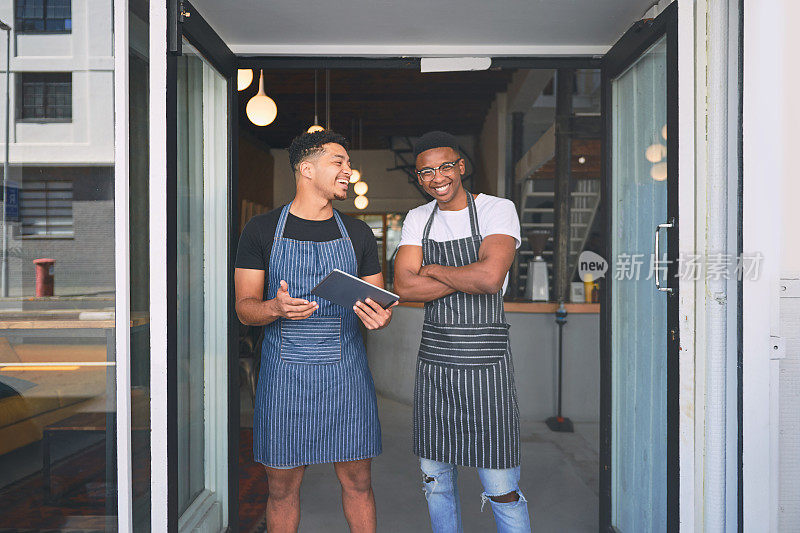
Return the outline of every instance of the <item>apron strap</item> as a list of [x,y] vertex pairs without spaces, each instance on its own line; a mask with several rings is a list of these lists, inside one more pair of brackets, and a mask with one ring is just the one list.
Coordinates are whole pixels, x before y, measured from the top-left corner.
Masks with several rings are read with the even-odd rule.
[[470,223],[472,234],[473,237],[477,238],[481,237],[479,230],[478,221],[477,210],[474,199],[472,195],[469,191],[466,191],[467,194]]
[[[282,209],[276,229],[275,238],[283,238],[286,223],[291,206],[294,202],[291,202]],[[333,209],[334,217],[340,232],[342,238],[350,241],[349,235],[343,223],[343,222],[336,209]]]
[[283,235],[290,208],[293,202],[288,203],[290,204],[285,205],[281,212],[277,226],[274,238],[275,240],[283,238]]
[[333,209],[334,217],[338,226],[342,238],[350,241],[349,235],[345,227],[341,218],[336,209]]
[[[476,238],[480,238],[477,211],[474,199],[471,193],[465,190],[467,197],[467,206],[469,217],[472,236]],[[435,214],[438,208],[438,203],[435,203],[431,214],[425,226],[422,238],[423,241],[428,240]]]
[[422,239],[423,241],[427,241],[429,238],[429,236],[436,211],[438,209],[438,205],[435,201],[432,212],[428,219],[424,228]]

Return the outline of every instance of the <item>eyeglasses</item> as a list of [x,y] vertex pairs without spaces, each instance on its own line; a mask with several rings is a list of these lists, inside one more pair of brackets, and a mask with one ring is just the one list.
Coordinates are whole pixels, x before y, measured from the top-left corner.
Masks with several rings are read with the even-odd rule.
[[416,171],[417,176],[424,182],[428,182],[433,180],[437,170],[444,176],[449,176],[453,174],[455,165],[463,158],[458,158],[457,160],[450,162],[445,162],[437,167],[426,167]]

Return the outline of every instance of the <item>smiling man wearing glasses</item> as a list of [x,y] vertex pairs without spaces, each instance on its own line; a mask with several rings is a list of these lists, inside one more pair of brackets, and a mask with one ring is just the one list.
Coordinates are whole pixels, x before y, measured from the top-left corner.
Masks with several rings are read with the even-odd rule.
[[414,402],[413,452],[419,456],[432,527],[437,533],[462,531],[456,466],[476,467],[484,488],[483,503],[490,502],[499,532],[530,532],[530,521],[526,501],[518,487],[520,475],[519,418],[503,295],[516,248],[521,244],[519,219],[512,201],[483,194],[473,195],[463,188],[461,180],[466,168],[455,137],[447,133],[434,131],[421,136],[415,145],[416,171],[419,183],[435,200],[407,213],[395,265],[395,290],[404,301],[425,302],[424,322],[417,362]]

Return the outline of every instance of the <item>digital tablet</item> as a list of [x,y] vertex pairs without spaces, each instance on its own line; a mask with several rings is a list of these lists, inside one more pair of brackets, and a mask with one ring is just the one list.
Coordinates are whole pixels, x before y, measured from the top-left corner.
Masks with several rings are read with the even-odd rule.
[[333,269],[317,286],[312,289],[311,293],[343,307],[352,308],[358,300],[364,302],[368,297],[386,309],[400,299],[398,295],[375,286],[338,269]]

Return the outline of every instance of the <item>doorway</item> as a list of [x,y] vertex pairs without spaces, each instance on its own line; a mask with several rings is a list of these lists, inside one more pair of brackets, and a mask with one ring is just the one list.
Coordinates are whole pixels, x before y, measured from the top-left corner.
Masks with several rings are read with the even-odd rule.
[[[598,207],[602,167],[600,145],[602,103],[600,61],[589,59],[498,61],[493,71],[423,73],[407,60],[307,61],[272,58],[242,58],[240,64],[251,84],[239,93],[239,209],[252,211],[238,220],[240,224],[291,201],[294,183],[285,148],[293,138],[314,123],[314,83],[316,71],[318,116],[325,124],[326,102],[330,98],[330,127],[351,138],[350,158],[361,175],[359,182],[367,185],[365,209],[358,209],[355,192],[335,207],[345,214],[363,219],[373,230],[387,281],[392,278],[392,262],[406,211],[430,201],[416,188],[410,147],[415,137],[430,129],[450,129],[458,135],[467,164],[466,187],[474,192],[507,197],[516,203],[524,232],[519,255],[526,259],[515,266],[506,296],[524,430],[523,490],[545,530],[563,528],[575,531],[597,531],[599,432],[599,304],[572,299],[566,337],[564,410],[575,421],[576,433],[555,435],[542,422],[556,412],[557,362],[555,303],[524,301],[525,269],[533,251],[525,233],[537,229],[551,232],[544,252],[553,273],[555,152],[552,143],[559,88],[568,95],[577,132],[573,133],[571,150],[572,266],[592,234],[602,232]],[[411,433],[410,406],[422,308],[410,305],[397,308],[393,325],[384,332],[366,335],[367,353],[378,393],[384,437],[384,453],[375,460],[374,486],[381,524],[407,524],[409,530],[428,528],[424,498],[420,498],[418,465],[408,446]],[[252,385],[244,378],[240,389],[241,420],[240,499],[240,528],[257,527],[263,516],[267,491],[262,468],[248,457],[249,426],[252,415]],[[302,496],[304,502],[322,502],[303,514],[303,527],[346,529],[338,500],[338,487],[331,465],[313,465],[307,471]],[[493,527],[492,515],[480,512],[480,487],[474,472],[465,471],[461,477],[465,522],[480,530]],[[259,90],[263,70],[263,90],[279,106],[276,121],[265,127],[252,126],[245,112],[246,104]],[[248,360],[258,358],[257,331],[242,344]]]
[[[599,441],[600,447],[598,460],[599,464],[595,470],[599,475],[599,483],[596,487],[600,494],[595,505],[597,505],[597,511],[593,513],[594,517],[587,530],[593,530],[599,527],[605,530],[612,526],[623,531],[627,529],[624,524],[615,522],[623,513],[622,508],[615,507],[625,495],[619,492],[613,493],[613,483],[620,481],[621,470],[612,470],[619,467],[629,460],[635,463],[636,457],[630,459],[622,453],[613,460],[612,444],[621,442],[620,437],[614,437],[614,431],[622,431],[626,428],[621,427],[622,417],[619,411],[613,411],[613,390],[622,390],[625,377],[618,374],[611,373],[622,365],[619,361],[615,364],[611,354],[617,354],[622,352],[612,345],[616,335],[620,335],[613,325],[621,322],[612,322],[612,313],[620,311],[621,301],[615,301],[611,299],[616,292],[612,282],[608,280],[603,290],[604,296],[602,303],[598,305],[597,309],[599,325],[597,326],[597,340],[595,345],[598,352],[597,360],[595,362],[598,366],[598,378],[595,384],[598,388],[603,387],[602,394],[588,395],[589,401],[595,401],[597,406],[597,399],[600,399],[599,405],[601,410],[600,425],[597,431],[602,437],[594,440],[595,444]],[[509,161],[508,154],[516,150],[515,156],[523,156],[527,154],[527,147],[523,141],[521,149],[512,147],[508,142],[502,151],[497,149],[492,158],[490,154],[477,154],[478,147],[488,146],[492,143],[485,143],[486,136],[481,140],[481,132],[477,132],[473,141],[473,168],[475,175],[470,185],[475,191],[482,190],[491,194],[508,196],[520,203],[524,193],[539,193],[528,195],[532,198],[544,198],[553,196],[554,191],[547,189],[545,174],[553,171],[546,166],[551,158],[546,158],[535,165],[529,165],[531,174],[522,171],[523,176],[521,180],[517,175],[517,167],[518,159],[512,159],[513,166]],[[242,416],[240,405],[242,400],[241,396],[247,394],[247,388],[240,388],[239,375],[239,330],[237,322],[231,317],[232,310],[229,305],[227,326],[228,332],[227,344],[228,348],[228,356],[225,362],[226,373],[214,376],[215,383],[227,383],[228,388],[229,409],[226,415],[227,419],[219,420],[219,427],[223,427],[227,422],[228,426],[227,459],[227,469],[228,482],[226,487],[228,499],[226,504],[220,503],[223,507],[227,507],[229,513],[227,519],[233,529],[244,525],[235,523],[241,518],[239,504],[242,500],[238,490],[241,486],[241,481],[238,476],[244,467],[242,466],[241,459],[237,454],[245,452],[247,447],[244,440],[240,441],[242,433],[240,420]],[[391,258],[390,242],[388,231],[397,222],[401,222],[403,209],[390,210],[381,208],[381,204],[376,200],[381,200],[376,190],[378,181],[377,177],[371,183],[370,176],[378,176],[378,171],[385,173],[387,168],[400,167],[393,170],[401,177],[394,182],[409,188],[415,195],[420,193],[414,190],[411,182],[404,176],[402,167],[407,166],[412,162],[398,159],[404,151],[408,150],[408,146],[402,147],[398,145],[390,144],[382,150],[389,150],[393,159],[391,164],[385,165],[382,160],[370,162],[369,154],[370,148],[363,149],[363,138],[370,139],[366,142],[372,142],[372,136],[368,133],[364,137],[363,130],[363,122],[359,119],[358,124],[351,118],[350,123],[338,126],[332,123],[331,128],[339,130],[346,135],[350,136],[353,140],[358,139],[361,150],[355,148],[351,155],[357,155],[362,158],[363,164],[366,170],[371,163],[375,172],[365,171],[362,179],[370,185],[369,189],[373,191],[372,196],[367,207],[371,205],[372,209],[357,210],[354,197],[352,207],[348,206],[342,209],[345,213],[376,217],[380,216],[381,224],[375,223],[374,228],[376,235],[383,239],[383,257],[386,263],[386,271],[390,270]],[[638,58],[637,54],[641,55],[646,49],[640,50],[635,46],[631,46],[627,41],[634,38],[626,34],[619,46],[627,50],[627,55],[607,58],[602,64],[598,60],[590,58],[568,58],[559,60],[547,59],[500,59],[493,62],[500,72],[506,69],[513,74],[521,70],[547,69],[551,70],[560,69],[577,71],[597,69],[601,67],[606,70],[598,77],[597,91],[600,96],[604,96],[606,100],[600,103],[602,112],[610,110],[608,99],[611,93],[609,90],[614,91],[612,80],[619,78],[617,85],[621,88],[624,82],[624,74],[623,70],[627,70],[631,65],[629,64],[612,78],[607,69],[615,65],[618,69],[622,63],[621,56],[631,64]],[[227,245],[229,251],[235,247],[235,237],[237,230],[248,215],[242,216],[248,208],[253,215],[260,210],[277,207],[286,200],[281,198],[278,181],[284,186],[291,183],[291,176],[286,176],[288,164],[284,161],[282,167],[278,162],[278,154],[272,154],[273,147],[270,143],[264,142],[269,148],[272,161],[272,173],[273,185],[270,189],[269,201],[257,202],[251,198],[241,198],[237,193],[237,187],[244,190],[241,181],[241,175],[237,170],[237,164],[232,160],[226,162],[223,166],[226,170],[227,181],[224,185],[218,182],[219,190],[224,189],[229,194],[227,201],[229,206],[225,215],[226,223],[224,227],[228,228],[227,238],[230,239]],[[327,69],[334,70],[344,70],[348,68],[355,70],[367,69],[364,72],[374,69],[382,69],[382,75],[387,76],[387,69],[395,68],[400,71],[416,71],[419,67],[419,61],[403,59],[391,60],[327,60],[323,61],[309,60],[298,60],[291,58],[280,59],[276,58],[238,58],[236,66],[243,68],[257,68],[259,71],[263,69],[265,73],[271,70],[300,70],[305,69],[305,75],[310,78],[313,73],[314,67],[319,71]],[[610,168],[610,154],[614,153],[615,139],[607,135],[605,139],[605,149],[597,154],[602,159],[598,166],[598,173],[597,180],[605,180],[603,191],[605,195],[605,210],[602,204],[598,203],[593,206],[576,206],[576,213],[581,212],[577,209],[594,209],[597,216],[584,222],[589,235],[575,238],[582,240],[585,245],[593,228],[602,235],[608,235],[608,231],[612,227],[610,223],[612,209],[608,203],[609,199],[615,198],[615,191],[608,189],[611,183],[622,183],[624,176],[619,169]],[[668,445],[674,434],[673,428],[669,424],[672,419],[670,413],[673,406],[671,400],[674,389],[670,388],[672,367],[669,363],[659,368],[659,372],[663,371],[663,382],[666,383],[663,392],[657,391],[658,395],[654,395],[650,408],[654,410],[662,408],[665,415],[663,422],[668,426],[665,432],[668,444],[665,450],[657,450],[653,453],[665,455],[664,464],[668,465],[672,464],[669,454],[675,450]],[[232,121],[229,133],[232,139],[227,141],[228,149],[228,154],[242,153],[235,149],[238,143],[242,144],[247,135],[241,130],[245,128],[240,128],[243,109],[245,106],[241,104],[241,99],[236,97],[231,88],[234,82],[233,69],[225,72],[224,76],[228,85],[227,103],[233,109],[237,109],[237,113],[228,115],[228,118],[235,115],[239,119]],[[506,101],[496,96],[494,101],[489,102],[488,108],[484,110],[484,119],[481,126],[485,126],[488,118],[490,128],[494,128],[492,140],[497,140],[504,136],[509,137],[509,129],[513,129],[513,123],[502,122],[495,115],[493,124],[491,114],[500,115],[499,111],[503,105],[508,105],[507,94]],[[523,223],[534,224],[548,224],[546,209],[554,207],[548,206],[543,203],[533,203],[529,205],[527,200],[525,204],[517,204],[521,215],[531,214],[526,223],[523,218]],[[648,39],[654,38],[647,46],[653,45],[658,40],[657,38],[666,33],[665,24],[674,17],[676,9],[673,4],[673,9],[669,10],[662,15],[658,23],[651,23],[645,28],[641,28],[635,33],[641,36],[643,31],[648,35]],[[652,504],[656,506],[676,504],[678,498],[670,491],[674,491],[673,472],[668,469],[665,473],[657,464],[652,472],[662,475],[664,483],[666,496],[662,499],[653,498]],[[670,138],[665,138],[668,148],[666,152],[667,175],[668,179],[654,181],[665,181],[668,188],[665,198],[669,199],[669,187],[675,186],[677,174],[671,170],[675,167],[675,153],[672,143],[676,142],[674,135]],[[383,408],[385,413],[394,413],[400,420],[403,416],[403,405],[402,398],[397,397],[397,392],[389,388],[384,393],[387,399]],[[550,383],[551,391],[555,391],[553,384],[555,380],[555,362],[551,356],[549,366],[545,366],[545,371],[540,373],[538,379]],[[666,228],[662,228],[661,238],[668,253],[672,253],[676,250],[677,240],[675,231],[667,235],[663,233]],[[308,107],[308,103],[312,101],[312,91],[300,92],[296,103],[292,104],[291,100],[286,104],[288,108],[297,107],[297,108]],[[619,247],[623,244],[612,239],[606,239],[606,258],[610,260],[615,254],[620,252]],[[395,343],[397,347],[413,355],[415,348],[414,335],[408,335],[405,343]],[[664,314],[666,329],[653,331],[654,339],[662,333],[666,335],[670,330],[669,321],[673,311],[673,307],[668,307]],[[526,183],[531,181],[530,177],[540,170],[540,177],[531,179],[540,179],[543,189],[532,187],[529,191],[523,187],[521,182]],[[521,283],[524,279],[524,269],[517,266],[515,285],[512,285],[512,290],[517,291],[512,296],[518,295]],[[414,320],[413,315],[416,311],[412,305],[401,319],[399,312],[396,320],[405,321],[405,325],[412,326]],[[524,307],[521,302],[510,301],[507,308],[509,312],[523,314]],[[583,154],[577,154],[569,153],[569,158],[575,157],[575,168],[586,163],[587,156]],[[543,331],[548,331],[552,337],[554,329],[552,317],[548,316],[542,324]],[[574,387],[575,383],[569,376],[570,369],[568,363],[565,367],[564,391],[568,388],[570,384]],[[669,130],[670,118],[673,109],[669,106],[676,103],[672,100],[667,99],[668,103],[663,106],[667,116],[666,122]],[[659,356],[666,355],[664,345],[653,342],[652,353]],[[555,91],[554,87],[548,89],[546,84],[540,88],[537,99],[542,96],[548,97],[546,92]],[[579,324],[582,318],[575,306],[573,316],[574,324]],[[307,109],[301,113],[303,117],[307,117],[308,125],[311,125],[312,113]],[[667,528],[667,524],[660,521],[653,523],[656,530]],[[176,372],[168,378],[177,384],[181,375]],[[521,361],[525,348],[515,351],[515,357]],[[398,426],[398,432],[395,436],[399,443],[403,434],[402,427]],[[531,442],[536,442],[540,437],[534,432],[529,435]],[[674,345],[675,339],[671,338],[666,342],[667,350]],[[408,491],[410,496],[408,500],[415,495],[419,496],[415,487]],[[423,203],[426,199],[420,195],[413,200],[418,204]],[[617,389],[611,389],[611,378],[617,379]],[[173,233],[178,236],[178,227],[172,227],[167,230]],[[169,475],[175,479],[179,479],[179,472],[173,471]],[[670,65],[674,62],[674,58],[670,59],[666,53],[666,63]],[[176,518],[182,515],[177,507],[173,513]],[[202,55],[208,52],[201,47],[195,44]],[[643,518],[647,520],[660,520],[660,518],[651,516]],[[555,308],[543,308],[549,310],[541,314],[551,314]],[[391,472],[389,470],[381,472],[391,479]],[[654,52],[648,58],[658,57],[657,47]],[[410,464],[408,470],[414,471],[414,475],[416,475],[414,464]],[[174,317],[173,328],[177,327],[178,316]],[[666,85],[668,89],[673,82],[668,77]],[[573,146],[589,146],[589,143],[580,144],[576,142]],[[232,290],[232,285],[228,276],[228,291]],[[397,371],[396,376],[400,376],[403,369],[393,369]],[[178,415],[177,404],[171,413]],[[624,324],[629,319],[617,317],[616,320],[622,320]],[[222,472],[219,477],[220,481],[225,477],[226,472]],[[577,346],[572,348],[575,353],[581,352]],[[609,122],[609,115],[605,115],[607,129]],[[181,501],[179,495],[175,494],[175,502]],[[331,108],[335,109],[337,99],[334,99]],[[591,191],[572,189],[585,194]],[[280,98],[276,98],[279,108],[282,104]],[[307,479],[306,486],[313,485],[313,482]],[[600,339],[600,331],[604,332],[605,338]],[[517,311],[512,311],[514,304],[521,304],[516,307]],[[376,466],[376,478],[381,473]],[[180,244],[176,239],[174,243],[177,249]],[[580,361],[576,364],[573,360],[573,364],[577,367],[581,366]],[[501,174],[496,171],[500,168],[505,169]],[[213,462],[213,458],[206,457],[206,461]],[[172,329],[173,334],[177,335],[178,329]],[[579,255],[582,249],[577,249],[575,255]],[[507,91],[495,91],[495,94],[500,94]],[[177,447],[177,440],[170,445]],[[669,50],[669,40],[668,36],[666,46]],[[495,74],[498,70],[493,70],[488,74]],[[546,134],[546,130],[540,133],[540,137]],[[204,466],[208,468],[211,463],[206,462]],[[418,134],[427,128],[421,127]],[[654,424],[663,427],[660,421]],[[519,363],[520,370],[525,364]],[[535,102],[531,102],[531,107],[535,107]],[[358,165],[358,160],[354,157],[354,162]],[[191,267],[186,275],[191,275]],[[530,339],[526,348],[530,349]],[[301,97],[304,103],[298,104]],[[602,358],[600,354],[601,346],[603,351]],[[292,92],[298,94],[296,87]],[[602,134],[602,130],[597,132],[598,136]],[[657,381],[662,382],[660,374]],[[555,404],[551,399],[549,406]],[[238,107],[234,102],[239,99]],[[616,65],[612,60],[620,61]],[[595,115],[600,119],[604,115]],[[671,275],[669,269],[665,275]],[[251,207],[254,202],[258,207]],[[468,85],[462,81],[461,86]],[[537,143],[532,142],[530,148]],[[651,191],[655,195],[655,187]],[[396,202],[392,205],[396,206],[400,204]],[[641,64],[647,63],[646,58]],[[526,388],[533,391],[534,387]],[[447,119],[441,117],[441,122]],[[258,140],[252,140],[254,145]],[[250,204],[246,204],[244,200],[252,203]],[[589,479],[590,483],[597,481]],[[257,521],[253,527],[258,527]],[[412,137],[413,133],[405,136]],[[369,194],[360,196],[370,197]],[[373,348],[379,344],[372,344]],[[279,86],[275,83],[272,87]],[[553,97],[555,92],[550,92]],[[584,157],[584,162],[579,161]],[[670,223],[668,218],[665,223]],[[253,368],[258,368],[254,363]],[[564,413],[569,417],[569,412]],[[477,75],[481,73],[469,73]],[[664,513],[665,517],[667,513],[665,509]],[[488,167],[490,172],[485,171]],[[284,194],[287,189],[283,188]],[[459,90],[457,85],[455,91]],[[537,510],[534,503],[534,510]],[[577,82],[572,82],[577,86]],[[204,211],[204,215],[209,214]],[[645,523],[641,521],[637,524]],[[506,88],[508,90],[508,81]],[[370,340],[367,345],[370,346]],[[377,374],[374,368],[373,372]],[[388,195],[386,198],[391,199]],[[299,129],[298,133],[303,129]]]

